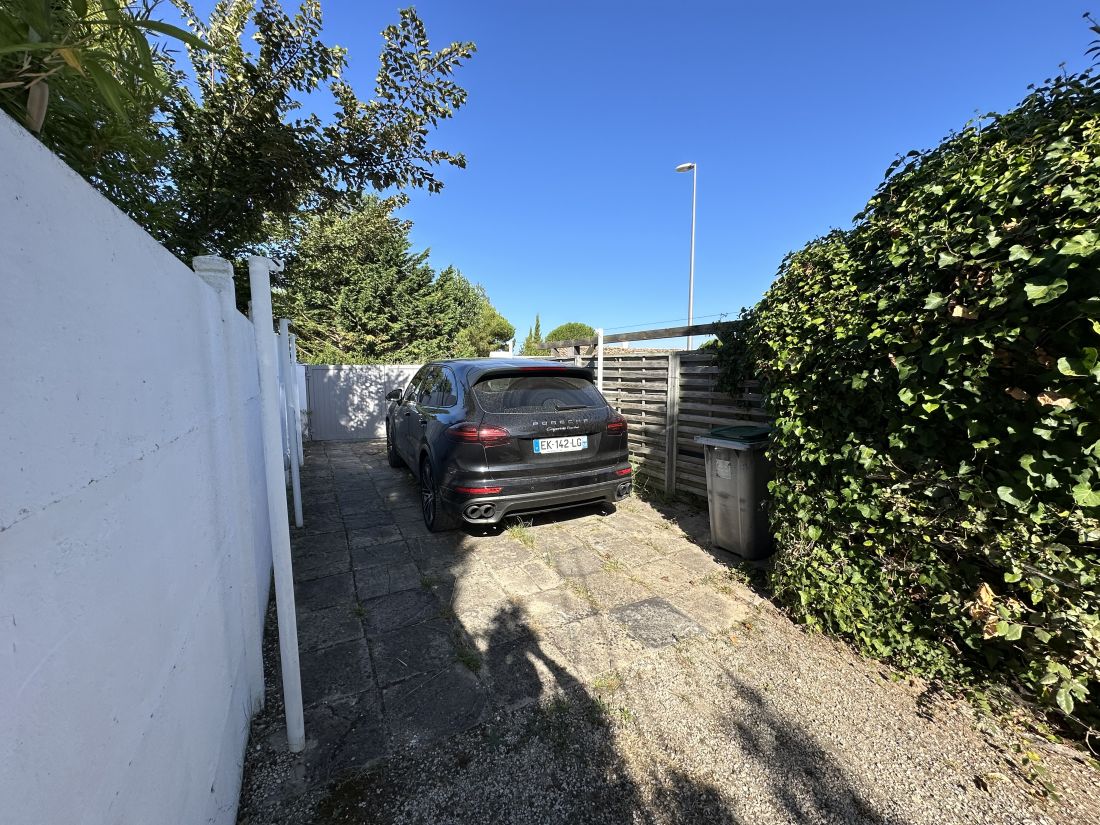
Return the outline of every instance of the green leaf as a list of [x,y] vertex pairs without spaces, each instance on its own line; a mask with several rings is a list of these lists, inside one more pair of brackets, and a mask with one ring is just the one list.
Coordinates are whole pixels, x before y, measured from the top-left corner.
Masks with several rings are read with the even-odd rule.
[[1025,285],[1025,291],[1029,300],[1035,305],[1045,304],[1056,299],[1066,292],[1068,288],[1068,282],[1062,278],[1055,278],[1044,281],[1028,281]]
[[940,252],[938,256],[938,266],[942,268],[953,265],[959,261],[961,257],[948,252]]
[[1072,489],[1074,501],[1079,505],[1086,508],[1091,508],[1100,507],[1100,488],[1094,488],[1086,481],[1082,481],[1075,485]]
[[1098,242],[1098,234],[1093,230],[1088,230],[1083,233],[1076,235],[1071,238],[1058,250],[1058,254],[1063,255],[1086,256],[1093,254],[1097,250]]
[[1007,641],[1015,641],[1020,639],[1024,629],[1022,625],[1013,623],[1009,625],[1004,637]]
[[937,292],[933,292],[927,297],[924,307],[927,310],[936,310],[943,306],[947,300],[943,295]]
[[1023,498],[1018,495],[1011,487],[1005,486],[1001,486],[997,488],[997,493],[1000,498],[1007,503],[1012,505],[1023,511],[1031,501],[1031,497]]
[[114,111],[122,117],[126,117],[126,110],[124,100],[130,96],[119,82],[96,61],[89,59],[85,59],[84,64],[85,68],[103,99]]
[[1086,347],[1081,350],[1081,358],[1070,358],[1062,357],[1057,360],[1057,370],[1064,375],[1075,377],[1086,377],[1090,375],[1100,376],[1097,372],[1098,354],[1097,348]]
[[898,371],[899,377],[900,380],[904,381],[907,377],[915,372],[917,368],[913,365],[904,357],[899,356],[894,359],[895,366]]
[[1022,260],[1026,261],[1031,259],[1033,256],[1031,252],[1026,247],[1016,244],[1010,247],[1008,259],[1009,261]]
[[202,50],[210,50],[210,45],[192,33],[181,28],[161,21],[151,20],[135,20],[134,24],[139,27],[153,31],[178,40],[195,49]]
[[1072,714],[1074,709],[1075,704],[1068,688],[1062,687],[1056,692],[1056,700],[1059,707],[1066,714]]

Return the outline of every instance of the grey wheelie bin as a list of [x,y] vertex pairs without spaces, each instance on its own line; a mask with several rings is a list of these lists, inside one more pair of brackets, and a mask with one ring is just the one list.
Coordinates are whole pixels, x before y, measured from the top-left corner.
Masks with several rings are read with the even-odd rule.
[[767,484],[771,477],[770,466],[764,454],[770,429],[763,426],[730,426],[712,430],[708,435],[695,436],[695,441],[704,446],[711,533],[713,544],[747,559],[758,559],[769,555],[773,550],[765,507]]

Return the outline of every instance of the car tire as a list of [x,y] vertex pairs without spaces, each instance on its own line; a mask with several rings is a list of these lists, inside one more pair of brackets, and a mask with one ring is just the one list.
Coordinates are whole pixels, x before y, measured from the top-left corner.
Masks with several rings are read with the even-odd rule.
[[400,468],[403,462],[396,450],[392,437],[391,429],[388,425],[386,428],[386,444],[387,460],[390,467],[395,468]]
[[426,456],[421,460],[419,480],[420,485],[422,517],[426,528],[431,532],[441,532],[453,529],[456,525],[455,519],[446,512],[442,505],[438,487],[436,483],[430,461]]

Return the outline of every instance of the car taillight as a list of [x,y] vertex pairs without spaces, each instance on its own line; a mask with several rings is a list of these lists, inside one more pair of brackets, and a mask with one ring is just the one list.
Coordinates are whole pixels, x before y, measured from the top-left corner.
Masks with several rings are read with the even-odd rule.
[[607,432],[611,434],[622,434],[627,432],[627,421],[621,414],[614,413],[607,423],[606,428]]
[[625,468],[617,470],[613,473],[617,476],[623,476],[630,475],[633,469],[628,467],[629,468]]
[[454,491],[461,494],[476,495],[492,495],[499,494],[503,488],[498,486],[492,487],[464,487],[460,486],[454,488]]
[[479,443],[485,446],[498,446],[508,444],[512,438],[506,429],[493,426],[481,426],[468,422],[450,426],[446,432],[448,436],[455,440],[467,443]]

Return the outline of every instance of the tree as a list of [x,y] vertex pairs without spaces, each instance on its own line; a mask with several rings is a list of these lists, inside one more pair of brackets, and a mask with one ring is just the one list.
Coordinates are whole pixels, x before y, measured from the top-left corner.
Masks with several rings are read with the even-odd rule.
[[[472,43],[454,43],[433,53],[423,24],[412,8],[401,10],[399,23],[383,31],[384,47],[373,100],[363,102],[341,77],[348,60],[345,48],[325,45],[319,38],[322,21],[320,0],[305,0],[292,18],[273,0],[220,0],[206,24],[184,0],[176,0],[191,29],[211,43],[212,52],[190,51],[194,84],[178,83],[169,102],[166,135],[172,146],[165,174],[172,184],[162,195],[176,202],[175,219],[160,228],[159,239],[183,257],[206,253],[236,256],[263,243],[272,221],[292,222],[303,208],[321,208],[340,201],[355,202],[366,188],[424,187],[435,193],[443,187],[432,168],[442,162],[464,168],[464,156],[427,147],[428,131],[463,105],[467,95],[450,76],[476,50]],[[326,89],[337,110],[334,118],[326,123],[315,113],[295,117],[304,95],[314,96]],[[255,53],[244,48],[246,33],[253,28],[250,38],[259,45]]]
[[596,333],[594,328],[582,322],[568,322],[557,327],[546,335],[547,342],[594,337]]
[[[483,342],[496,343],[504,330],[491,317],[499,318],[481,287],[473,285],[451,266],[437,273],[427,264],[428,252],[412,253],[408,235],[411,224],[393,216],[394,201],[368,196],[355,205],[342,203],[304,218],[298,231],[297,244],[287,261],[286,275],[273,298],[277,314],[291,318],[298,336],[300,359],[312,363],[416,362],[461,354],[479,354]],[[512,335],[509,325],[504,340]]]
[[542,342],[540,318],[537,313],[534,324],[524,341],[520,354],[529,356],[547,354],[548,350],[539,349],[537,345]]
[[[356,200],[368,189],[422,187],[437,193],[443,186],[433,168],[442,163],[464,167],[464,156],[429,147],[428,132],[466,103],[466,92],[453,81],[453,73],[476,51],[473,43],[455,43],[432,52],[424,25],[412,8],[401,10],[399,22],[386,28],[373,99],[363,101],[341,76],[349,58],[345,49],[322,43],[320,0],[305,0],[291,17],[276,0],[219,0],[205,22],[185,0],[174,0],[191,33],[150,19],[152,1],[133,10],[109,0],[26,0],[0,7],[0,105],[34,130],[42,121],[46,99],[53,100],[40,138],[54,151],[183,260],[206,253],[235,257],[262,250],[277,223],[288,236],[302,212]],[[175,66],[165,51],[146,40],[144,30],[174,36],[186,43],[190,66]],[[302,106],[326,94],[336,114],[326,119]]]
[[487,357],[491,351],[503,349],[515,334],[514,326],[501,316],[497,310],[493,307],[482,289],[478,287],[482,300],[477,315],[472,324],[458,335],[456,346],[456,354],[460,357]]
[[186,43],[198,53],[207,45],[193,34],[151,18],[155,3],[119,6],[108,0],[55,0],[51,2],[28,2],[0,4],[0,108],[21,123],[70,166],[116,203],[130,206],[127,211],[146,228],[152,226],[159,168],[168,153],[159,133],[158,113],[172,83],[171,59],[165,46],[148,42],[147,31]]

